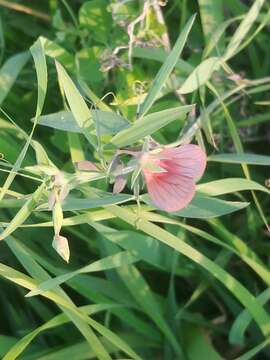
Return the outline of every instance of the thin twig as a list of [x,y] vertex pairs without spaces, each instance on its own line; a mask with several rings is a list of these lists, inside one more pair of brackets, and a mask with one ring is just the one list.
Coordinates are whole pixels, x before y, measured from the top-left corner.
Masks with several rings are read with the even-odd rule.
[[11,1],[0,0],[0,7],[1,5],[4,7],[20,12],[26,13],[26,14],[34,16],[43,20],[47,22],[50,22],[51,20],[50,16],[46,14],[41,12],[17,3],[9,2]]
[[145,18],[147,14],[149,6],[149,1],[146,1],[144,4],[143,10],[141,14],[133,21],[129,24],[127,30],[129,37],[128,56],[129,60],[129,64],[130,70],[132,67],[132,54],[134,39],[134,31],[135,25],[143,21]]

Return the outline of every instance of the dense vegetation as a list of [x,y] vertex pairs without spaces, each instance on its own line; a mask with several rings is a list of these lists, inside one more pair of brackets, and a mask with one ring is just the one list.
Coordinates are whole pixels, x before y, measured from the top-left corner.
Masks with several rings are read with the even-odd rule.
[[[270,296],[269,195],[270,137],[269,118],[270,60],[269,49],[270,2],[266,0],[146,0],[90,0],[0,1],[0,111],[0,226],[0,285],[0,357],[5,360],[118,359],[170,360],[269,359],[270,321],[268,302]],[[208,155],[206,171],[196,187],[196,195],[188,206],[176,212],[166,212],[154,206],[143,183],[142,168],[128,152],[148,151],[150,147],[174,147],[191,142],[198,144]],[[163,171],[157,165],[153,172]]]

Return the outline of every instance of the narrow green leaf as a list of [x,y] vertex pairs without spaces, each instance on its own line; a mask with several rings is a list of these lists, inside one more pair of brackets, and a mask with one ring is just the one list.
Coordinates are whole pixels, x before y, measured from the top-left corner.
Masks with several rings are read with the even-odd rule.
[[232,37],[227,47],[227,49],[224,56],[225,60],[227,60],[236,54],[242,42],[245,38],[248,32],[258,16],[263,5],[265,1],[266,0],[256,0],[253,4],[248,12],[245,16],[241,23]]
[[56,61],[55,62],[59,80],[63,88],[69,105],[72,113],[77,123],[78,127],[82,129],[89,126],[92,122],[92,118],[90,110],[87,106],[83,98],[80,93],[62,65]]
[[[69,132],[83,133],[83,129],[77,123],[72,112],[66,111],[60,111],[60,112],[44,115],[39,118],[39,125],[47,126],[55,129],[64,131]],[[115,134],[129,126],[129,123],[126,119],[112,111],[108,112],[109,111],[94,110],[98,114],[100,135],[111,134]],[[92,122],[87,122],[86,126],[90,126]],[[92,115],[93,115],[93,111],[90,111]]]
[[[153,237],[147,236],[136,231],[124,230],[119,231],[89,219],[88,223],[92,227],[98,231],[105,238],[115,244],[126,250],[130,251],[141,259],[150,264],[156,267],[164,270],[170,272],[170,264],[167,263],[163,253],[164,247],[155,239]],[[183,268],[179,272],[178,271],[175,272],[183,274]]]
[[55,59],[61,63],[69,70],[74,70],[75,69],[74,56],[72,55],[66,50],[53,41],[48,39],[45,37],[41,36],[39,38],[43,45],[45,54],[49,57]]
[[51,279],[47,281],[42,283],[35,289],[30,291],[27,295],[27,297],[35,296],[43,293],[69,280],[78,274],[94,272],[105,271],[109,269],[113,269],[133,263],[139,260],[139,258],[128,251],[123,251],[110,256],[103,258],[83,267],[79,269]]
[[231,19],[229,19],[219,24],[216,25],[218,25],[215,30],[216,31],[212,32],[211,37],[209,37],[208,42],[204,50],[203,54],[203,58],[204,58],[208,57],[211,52],[216,48],[220,40],[225,33],[226,29],[233,23],[237,20],[243,18],[243,16],[239,16]]
[[236,359],[234,360],[246,360],[255,359],[255,355],[258,358],[257,356],[259,352],[265,348],[267,346],[269,346],[270,340],[268,339],[267,339],[261,343],[250,350]]
[[[86,339],[89,345],[94,351],[98,359],[103,360],[112,360],[109,354],[96,336],[92,329],[88,326],[88,317],[81,313],[66,294],[61,288],[57,288],[54,292],[46,292],[46,296],[58,305],[68,316]],[[7,244],[21,263],[34,278],[39,282],[48,280],[50,278],[48,274],[30,255],[31,251],[14,238],[9,236],[6,240]],[[21,286],[23,286],[30,290],[36,287],[36,283],[29,283],[29,280]],[[12,275],[11,281],[17,281],[16,275]],[[27,281],[28,277],[26,277]]]
[[56,61],[55,62],[58,75],[59,81],[65,93],[69,106],[74,117],[77,123],[78,127],[82,129],[83,133],[87,139],[95,148],[96,142],[94,137],[90,135],[89,126],[93,125],[92,116],[90,110],[87,106],[82,96],[71,79],[62,65]]
[[124,208],[114,205],[109,207],[109,211],[126,222],[134,226],[136,225],[138,229],[168,245],[198,264],[208,271],[224,285],[242,304],[252,315],[252,316],[257,323],[265,337],[270,336],[270,318],[268,314],[258,302],[254,296],[238,281],[227,272],[214,262],[212,261],[201,253],[179,238],[158,226],[153,224],[152,223],[141,218],[138,220],[137,215]]
[[[3,360],[13,360],[17,358],[38,335],[44,331],[63,325],[71,321],[66,314],[61,314],[56,316],[42,325],[38,327],[33,331],[29,333],[22,338],[14,344],[14,340],[12,346],[3,358]],[[85,314],[90,315],[97,313],[95,312],[106,311],[118,305],[110,304],[96,304],[92,305],[85,306],[80,308]],[[88,348],[89,350],[89,345]]]
[[147,220],[154,222],[159,222],[159,223],[176,225],[204,239],[222,247],[231,252],[235,254],[252,269],[256,272],[267,285],[270,285],[270,273],[267,268],[253,250],[246,245],[240,238],[231,233],[227,232],[220,222],[214,224],[212,219],[209,224],[216,229],[221,230],[217,233],[222,237],[222,240],[219,239],[205,231],[170,218],[157,214],[148,212],[150,213],[144,214],[144,215]]
[[193,15],[185,26],[178,38],[172,50],[163,64],[155,78],[152,86],[146,97],[139,110],[139,117],[143,117],[148,111],[152,105],[155,101],[165,83],[168,79],[179,58],[180,57],[190,31],[194,22],[196,15]]
[[16,175],[16,173],[20,168],[27,151],[31,142],[34,131],[38,121],[38,117],[41,113],[43,107],[47,89],[47,69],[43,46],[40,40],[37,40],[30,49],[33,57],[36,69],[38,85],[38,97],[36,109],[36,114],[34,124],[32,130],[30,134],[27,138],[27,140],[16,161],[9,175],[6,180],[0,193],[0,200],[3,199],[6,192],[12,183]]
[[[212,34],[216,32],[218,26],[223,20],[223,0],[198,0],[198,2],[203,31],[206,45],[208,44]],[[224,44],[223,43],[220,47],[221,52],[223,50],[222,48]]]
[[116,195],[111,195],[105,196],[102,198],[90,198],[80,199],[69,197],[63,202],[63,211],[73,211],[78,210],[91,209],[103,206],[108,206],[108,205],[124,203],[131,200],[135,200],[133,195],[123,194],[118,194]]
[[270,164],[270,156],[260,155],[256,154],[238,153],[235,153],[231,154],[222,154],[212,155],[208,157],[208,161],[236,164],[243,164],[256,165],[269,166]]
[[[196,195],[191,202],[186,208],[179,211],[172,213],[177,216],[189,218],[208,219],[217,217],[229,214],[247,207],[250,204],[247,202],[239,202],[227,201],[210,197]],[[148,195],[143,195],[141,199],[150,205],[154,206],[150,199]]]
[[47,88],[48,77],[47,72],[46,58],[45,57],[43,45],[40,39],[38,39],[30,49],[32,55],[34,60],[37,75],[38,89],[38,97],[37,102],[35,119],[37,119],[41,114],[44,105]]
[[[229,340],[231,344],[243,345],[245,344],[245,340],[244,336],[246,331],[252,320],[252,318],[249,313],[245,310],[243,310],[237,317],[234,322],[231,328],[229,335]],[[264,305],[269,301],[270,297],[270,288],[269,288],[264,291],[258,296],[257,297],[258,302],[263,305]]]
[[[164,334],[174,349],[178,356],[182,357],[182,350],[175,336],[169,327],[164,317],[161,312],[160,306],[156,300],[155,296],[147,282],[144,278],[140,271],[133,265],[128,265],[115,269],[123,282],[136,301],[144,311]],[[118,246],[112,243],[104,243],[106,251],[110,251],[110,252],[118,250]]]
[[256,182],[248,179],[242,178],[225,178],[227,179],[222,179],[202,184],[197,185],[196,188],[199,192],[209,196],[218,196],[235,192],[249,190],[256,190],[264,192],[270,194],[270,190]]
[[201,62],[192,72],[184,82],[181,86],[179,90],[178,90],[180,94],[187,94],[192,92],[196,90],[201,86],[205,84],[208,80],[209,81],[214,71],[216,71],[220,68],[222,60],[218,57],[211,57]]
[[132,144],[137,141],[157,131],[171,122],[177,119],[183,118],[186,114],[192,110],[194,106],[192,105],[185,105],[187,106],[178,107],[164,110],[154,113],[145,116],[136,121],[133,125],[128,128],[123,130],[112,138],[111,143],[117,147],[121,147]]
[[91,318],[89,318],[88,322],[96,331],[107,339],[114,345],[119,349],[129,355],[132,359],[137,360],[143,360],[140,356],[135,353],[126,342],[125,342],[115,333],[106,327]]
[[10,222],[8,226],[5,229],[0,235],[0,240],[4,239],[16,230],[31,214],[34,209],[37,205],[42,195],[45,188],[45,184],[43,182],[37,189],[33,194],[31,197],[21,208]]
[[17,78],[22,69],[25,65],[26,63],[29,59],[29,52],[22,52],[24,53],[17,54],[8,59],[1,68],[0,71],[0,106],[8,94],[10,90]]

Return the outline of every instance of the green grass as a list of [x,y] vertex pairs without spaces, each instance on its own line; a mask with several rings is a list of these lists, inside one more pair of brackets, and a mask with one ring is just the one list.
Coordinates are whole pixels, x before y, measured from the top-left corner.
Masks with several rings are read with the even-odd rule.
[[[207,0],[173,0],[162,5],[137,1],[120,2],[107,0],[76,1],[52,0],[37,2],[16,0],[0,3],[1,24],[0,29],[0,241],[1,250],[0,269],[0,358],[7,360],[115,359],[174,360],[268,359],[270,338],[269,289],[270,285],[269,208],[269,115],[270,63],[268,42],[270,17],[270,0],[243,1]],[[146,150],[151,139],[170,147],[193,141],[204,148],[208,156],[208,166],[192,202],[184,209],[172,214],[155,209],[139,180],[140,167],[127,159],[126,151]],[[79,171],[76,163],[85,160],[95,162],[100,173]],[[113,183],[120,175],[128,182],[121,194],[112,194]],[[67,239],[54,249],[51,242],[60,234]],[[116,160],[120,149],[122,162]],[[121,174],[123,162],[128,168]]]

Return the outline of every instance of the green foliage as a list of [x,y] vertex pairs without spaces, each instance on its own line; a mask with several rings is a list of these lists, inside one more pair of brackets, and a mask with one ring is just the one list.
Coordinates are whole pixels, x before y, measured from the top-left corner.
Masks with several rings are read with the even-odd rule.
[[91,37],[98,42],[106,44],[109,34],[112,28],[112,19],[111,14],[107,11],[108,2],[105,0],[91,0],[93,1],[88,1],[83,4],[80,9],[79,16],[79,21],[83,28],[86,28],[89,32]]
[[[0,238],[1,254],[0,272],[1,290],[0,357],[4,360],[25,359],[137,359],[195,360],[202,359],[269,359],[270,328],[269,215],[269,88],[269,0],[244,1],[206,0],[155,2],[101,0],[79,1],[54,0],[37,2],[19,1],[0,4],[0,99],[1,107],[0,130]],[[167,213],[155,207],[143,183],[141,155],[145,152],[192,142],[199,144],[208,154],[207,168],[191,202],[181,211]],[[55,234],[66,239],[64,253],[57,243]],[[150,164],[147,169],[157,173],[164,170],[160,165]],[[67,265],[51,246],[52,242],[61,256],[70,261]],[[116,183],[122,192],[114,194]]]

